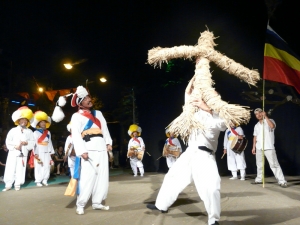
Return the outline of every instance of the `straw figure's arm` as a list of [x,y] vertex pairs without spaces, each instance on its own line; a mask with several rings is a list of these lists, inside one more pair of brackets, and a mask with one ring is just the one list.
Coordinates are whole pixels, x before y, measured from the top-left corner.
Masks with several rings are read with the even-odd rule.
[[161,64],[165,62],[166,63],[172,59],[177,58],[191,59],[196,57],[197,58],[200,56],[209,59],[209,61],[213,62],[219,67],[223,70],[235,76],[251,85],[255,86],[257,82],[260,78],[259,73],[255,70],[251,70],[245,67],[224,55],[214,49],[215,44],[214,41],[215,38],[212,32],[204,31],[198,40],[198,45],[194,46],[186,46],[188,45],[177,46],[170,48],[165,48],[157,47],[152,49],[148,51],[148,63],[154,67],[158,66],[161,67]]

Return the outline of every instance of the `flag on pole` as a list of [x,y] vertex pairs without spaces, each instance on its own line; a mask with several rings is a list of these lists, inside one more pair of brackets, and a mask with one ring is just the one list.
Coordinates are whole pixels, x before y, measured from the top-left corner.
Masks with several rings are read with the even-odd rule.
[[286,84],[294,87],[300,95],[300,58],[288,45],[268,24],[266,35],[266,40],[264,52],[264,64],[263,77],[265,80],[269,80]]

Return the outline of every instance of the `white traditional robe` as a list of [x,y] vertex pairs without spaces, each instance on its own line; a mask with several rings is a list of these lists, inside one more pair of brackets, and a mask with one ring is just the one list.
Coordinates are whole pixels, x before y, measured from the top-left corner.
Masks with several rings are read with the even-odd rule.
[[[276,124],[274,120],[270,119],[274,124],[275,128],[271,129],[268,124],[266,120],[267,119],[263,119],[264,124],[259,122],[255,125],[253,135],[256,136],[256,158],[257,172],[257,176],[255,180],[257,182],[262,182],[263,167],[262,154],[262,150],[264,146],[264,154],[266,157],[269,163],[271,169],[273,173],[279,184],[283,184],[286,183],[281,167],[278,161],[276,152],[274,144],[275,144],[275,137],[274,133],[275,133]],[[264,128],[264,132],[263,134],[263,130]],[[264,141],[263,139],[264,136]]]
[[[166,156],[166,160],[168,168],[171,168],[174,163],[176,162],[177,158],[171,155],[167,155],[169,156]],[[173,138],[171,139],[173,144],[173,145],[177,147],[181,154],[182,150],[181,145],[178,139],[177,138]],[[165,144],[169,145],[167,144],[169,144],[169,139],[171,138],[167,138]]]
[[[22,128],[20,125],[11,129],[8,133],[6,139],[6,145],[9,151],[6,163],[6,167],[4,175],[5,188],[11,188],[14,182],[14,187],[20,187],[20,185],[24,184],[28,152],[34,148],[34,141],[33,132],[28,128]],[[26,146],[22,146],[21,150],[22,151],[18,150],[14,147],[19,145],[21,141],[25,141],[28,143]],[[21,158],[21,151],[23,154]]]
[[50,171],[51,167],[50,163],[52,159],[51,158],[51,154],[55,154],[51,139],[51,134],[49,130],[48,133],[46,137],[39,143],[38,142],[39,138],[43,135],[40,131],[36,130],[33,134],[34,134],[35,144],[34,150],[34,154],[37,155],[42,162],[42,164],[38,163],[38,159],[34,159],[34,166],[35,182],[38,183],[47,183],[48,180],[50,176]]
[[[208,215],[208,224],[213,224],[220,219],[220,214],[221,210],[220,203],[220,182],[221,180],[219,175],[214,153],[217,148],[220,131],[224,131],[226,128],[224,121],[215,114],[212,115],[202,110],[200,110],[193,115],[206,127],[205,132],[193,130],[188,142],[188,147],[185,152],[181,155],[165,176],[164,180],[157,197],[155,205],[159,210],[167,210],[175,201],[182,190],[193,181],[194,181],[198,194],[203,201]],[[213,151],[213,154],[199,149],[198,146],[204,146]]]
[[74,169],[76,156],[72,155],[71,154],[71,153],[74,148],[73,140],[72,139],[72,135],[69,135],[66,140],[64,149],[66,156],[67,154],[68,160],[68,166],[70,169],[71,177],[73,177],[74,173]]
[[[108,161],[107,144],[112,145],[112,141],[107,125],[106,121],[101,112],[95,109],[96,114],[95,117],[97,117],[101,124],[101,130],[104,137],[91,137],[89,142],[83,141],[81,134],[86,126],[89,120],[88,118],[80,114],[84,110],[80,110],[72,115],[71,122],[72,138],[75,150],[76,150],[76,155],[80,157],[84,153],[88,153],[89,160],[85,160],[81,157],[81,169],[80,176],[79,189],[80,193],[77,198],[77,209],[83,209],[92,194],[92,205],[96,207],[100,205],[102,201],[106,199],[107,195],[109,182],[108,169]],[[94,122],[90,128],[100,128]]]
[[[244,152],[243,150],[240,154],[233,151],[232,152],[231,145],[232,141],[236,136],[237,135],[233,134],[231,130],[227,129],[225,132],[224,139],[224,149],[228,150],[227,151],[227,162],[228,170],[233,171],[241,170],[245,170],[246,169],[246,165]],[[235,130],[240,136],[244,136],[244,133],[241,127],[236,127]]]
[[[135,155],[134,157],[130,157],[130,164],[132,169],[135,176],[137,175],[137,167],[139,168],[141,176],[143,176],[144,172],[143,164],[141,160],[139,160]],[[145,148],[145,145],[142,138],[141,137],[137,137],[137,138],[139,141],[139,142],[131,138],[128,144],[128,149],[130,149],[132,147],[136,148],[139,152],[140,151]]]

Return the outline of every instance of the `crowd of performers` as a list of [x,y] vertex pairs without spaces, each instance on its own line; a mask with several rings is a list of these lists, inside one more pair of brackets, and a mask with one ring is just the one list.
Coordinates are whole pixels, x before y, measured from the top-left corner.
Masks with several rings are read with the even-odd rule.
[[[180,142],[172,132],[166,130],[167,138],[162,153],[166,160],[169,170],[165,177],[154,204],[148,204],[147,208],[167,213],[169,208],[177,198],[180,192],[193,181],[200,197],[203,201],[208,214],[208,224],[219,224],[221,210],[220,201],[220,178],[215,157],[220,132],[225,131],[224,140],[224,152],[227,156],[228,169],[232,174],[231,180],[238,180],[238,171],[240,171],[240,180],[245,180],[246,172],[246,165],[244,151],[237,152],[232,149],[232,142],[237,139],[244,139],[243,129],[237,124],[233,124],[229,130],[223,120],[200,99],[191,98],[187,91],[184,99],[199,109],[195,114],[195,118],[203,123],[209,128],[204,133],[193,130],[187,143],[188,147],[183,153]],[[92,208],[96,210],[109,210],[109,206],[102,204],[107,197],[109,182],[109,161],[113,143],[105,119],[100,111],[91,109],[93,105],[87,89],[79,85],[70,102],[73,107],[78,107],[78,111],[73,115],[67,129],[70,133],[65,143],[64,151],[67,157],[71,178],[75,175],[76,160],[80,160],[80,179],[76,205],[76,212],[79,216],[84,214],[84,209],[90,197],[92,198]],[[43,111],[32,112],[28,107],[24,106],[15,111],[12,115],[12,119],[16,126],[9,131],[6,138],[6,144],[8,152],[4,177],[5,187],[2,191],[8,191],[13,187],[18,192],[25,180],[27,156],[33,160],[35,181],[38,187],[47,186],[50,175],[50,168],[53,163],[52,157],[54,150],[51,140],[51,134],[48,129],[52,123],[50,117]],[[262,184],[262,135],[264,135],[264,153],[278,182],[281,187],[288,187],[277,159],[274,144],[274,131],[276,127],[275,121],[269,118],[262,109],[258,108],[253,112],[259,122],[255,125],[252,152],[256,156],[257,168],[257,176],[253,184]],[[133,123],[129,128],[128,133],[130,137],[127,154],[134,176],[138,176],[138,169],[140,176],[144,176],[143,158],[145,151],[145,144],[141,136],[141,127]],[[30,130],[29,126],[33,127],[35,131]]]

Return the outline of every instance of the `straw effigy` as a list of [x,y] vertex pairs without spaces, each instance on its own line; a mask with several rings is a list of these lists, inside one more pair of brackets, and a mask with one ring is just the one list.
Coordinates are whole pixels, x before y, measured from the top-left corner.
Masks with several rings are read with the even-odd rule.
[[[214,41],[215,38],[212,32],[205,31],[200,36],[197,46],[189,46],[183,45],[170,48],[163,48],[157,47],[148,51],[148,63],[151,65],[160,67],[162,63],[168,63],[169,60],[176,58],[192,59],[196,57],[196,65],[195,74],[193,80],[193,87],[190,94],[191,98],[201,99],[206,103],[209,108],[218,113],[220,118],[224,119],[226,125],[230,128],[230,124],[245,124],[249,122],[250,118],[250,111],[248,106],[241,106],[233,104],[229,104],[221,99],[221,96],[217,93],[213,87],[213,82],[209,64],[211,61],[213,62],[222,69],[244,81],[251,85],[255,85],[260,79],[259,73],[255,70],[251,70],[238,63],[222,54],[214,49],[215,44]],[[197,129],[201,131],[205,131],[205,126],[195,119],[193,115],[199,108],[194,106],[190,102],[186,102],[183,107],[183,111],[180,116],[175,119],[168,127],[169,130],[175,134],[180,136],[185,141],[187,140],[193,129]]]

